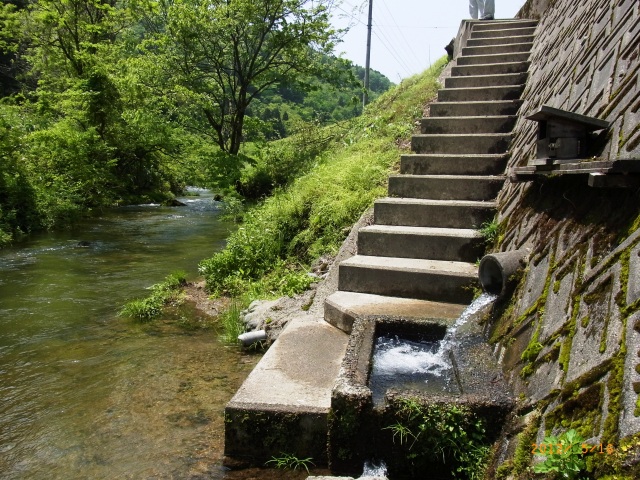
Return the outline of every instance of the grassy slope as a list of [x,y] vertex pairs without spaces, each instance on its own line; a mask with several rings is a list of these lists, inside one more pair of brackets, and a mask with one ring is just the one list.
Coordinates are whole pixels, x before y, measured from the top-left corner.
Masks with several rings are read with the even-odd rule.
[[252,298],[298,293],[308,287],[310,279],[306,274],[307,266],[319,256],[336,252],[351,226],[375,199],[385,195],[387,178],[399,160],[399,154],[406,151],[417,120],[422,117],[423,106],[434,97],[438,89],[437,78],[446,62],[444,58],[428,70],[403,82],[383,95],[368,107],[363,115],[341,126],[327,127],[326,131],[333,139],[315,159],[314,166],[284,189],[279,191],[245,214],[243,225],[229,237],[226,248],[209,259],[201,262],[200,271],[206,278],[208,288],[214,293],[233,295],[248,294]]

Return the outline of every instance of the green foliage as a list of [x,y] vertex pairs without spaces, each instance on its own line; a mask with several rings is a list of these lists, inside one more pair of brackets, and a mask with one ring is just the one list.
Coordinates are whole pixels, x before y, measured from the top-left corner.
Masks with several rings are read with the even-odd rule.
[[[349,62],[329,56],[338,34],[329,27],[330,2],[233,0],[229,2],[184,0],[165,2],[157,0],[10,0],[0,5],[0,98],[0,176],[0,246],[31,230],[56,227],[74,220],[88,211],[114,205],[169,200],[187,183],[227,190],[239,188],[247,197],[260,198],[308,170],[327,143],[316,135],[317,110],[325,121],[337,121],[360,112],[351,110],[357,71]],[[302,140],[258,150],[257,159],[237,154],[242,140],[255,142],[247,150],[296,131],[308,141],[304,149]],[[372,75],[373,84],[380,92],[386,79]],[[261,98],[253,113],[248,110],[249,103]]]
[[298,123],[295,132],[287,138],[262,145],[256,152],[256,160],[254,164],[244,169],[238,184],[238,191],[247,198],[262,198],[272,193],[274,189],[286,186],[302,174],[321,161],[322,157],[337,139],[340,133],[339,128],[334,126],[321,128],[320,122]]
[[147,298],[133,300],[129,302],[120,310],[119,315],[134,319],[140,322],[149,322],[161,314],[164,306],[171,304],[179,304],[182,299],[182,289],[186,284],[186,274],[183,272],[174,272],[167,277],[164,282],[152,285],[149,289],[151,293]]
[[311,457],[301,459],[292,454],[283,453],[278,457],[272,457],[272,460],[267,461],[265,465],[272,465],[276,467],[276,468],[297,470],[299,468],[304,468],[309,474],[309,466],[314,466],[313,462]]
[[486,460],[490,449],[486,436],[486,422],[478,417],[466,406],[439,404],[424,405],[413,399],[401,399],[396,407],[394,414],[396,422],[383,429],[392,431],[394,441],[405,447],[407,460],[413,462],[419,471],[427,471],[428,465],[436,463],[448,465],[453,479],[479,479],[483,476]]
[[220,319],[223,331],[221,337],[224,342],[230,344],[234,345],[238,343],[238,336],[245,332],[245,325],[242,319],[241,312],[249,303],[239,298],[235,298],[230,301],[228,306],[221,314]]
[[300,83],[308,75],[320,75],[332,69],[320,64],[318,53],[330,53],[338,34],[330,25],[330,12],[331,2],[322,0],[311,3],[304,0],[295,0],[283,2],[271,0],[232,0],[227,2],[183,0],[161,5],[166,9],[157,13],[167,22],[147,44],[149,54],[157,51],[157,64],[163,67],[163,76],[170,78],[173,83],[189,92],[190,110],[197,109],[199,117],[222,151],[236,155],[240,150],[247,108],[264,91],[281,83]]
[[552,453],[547,454],[544,461],[534,466],[534,472],[539,473],[554,473],[556,478],[567,479],[575,479],[579,478],[580,474],[586,467],[582,447],[584,440],[576,431],[572,429],[564,433],[558,437],[554,436],[545,437],[544,444],[552,445]]
[[480,232],[483,238],[484,238],[485,244],[489,246],[494,245],[499,236],[500,226],[496,219],[491,221],[487,221],[482,224],[480,228]]
[[[309,161],[309,171],[245,213],[241,227],[229,237],[225,249],[200,263],[199,272],[205,276],[209,290],[218,294],[237,295],[256,287],[253,293],[271,295],[288,290],[289,281],[275,288],[273,282],[261,281],[262,277],[284,273],[292,264],[297,272],[304,272],[304,267],[323,254],[336,252],[351,226],[373,201],[384,194],[387,177],[399,156],[398,143],[407,141],[415,120],[422,115],[422,105],[434,96],[438,87],[436,80],[444,61],[422,75],[408,80],[383,95],[368,107],[364,115],[352,120],[340,131],[325,126],[318,135],[330,137]],[[286,139],[290,151],[303,150],[305,138],[301,136]]]

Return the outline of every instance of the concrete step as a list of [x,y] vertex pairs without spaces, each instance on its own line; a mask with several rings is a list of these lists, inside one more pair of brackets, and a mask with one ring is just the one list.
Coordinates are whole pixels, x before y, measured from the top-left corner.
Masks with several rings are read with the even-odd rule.
[[508,149],[511,139],[511,134],[500,133],[496,134],[483,133],[481,134],[463,134],[459,135],[451,134],[429,135],[423,134],[413,135],[411,141],[411,148],[414,153],[431,154],[472,154],[476,153],[481,154],[498,154],[505,153]]
[[529,50],[524,52],[498,54],[478,55],[460,56],[457,60],[457,66],[477,65],[496,64],[520,62],[524,62],[528,61],[530,54]]
[[463,117],[433,117],[423,118],[421,122],[421,134],[444,134],[451,133],[464,134],[487,133],[506,133],[511,132],[517,118],[513,115],[511,116],[485,116]]
[[507,20],[503,19],[498,19],[500,20],[474,22],[472,29],[472,31],[479,31],[506,30],[504,29],[510,30],[514,28],[525,28],[536,27],[538,23],[536,20],[526,19],[521,20],[519,19],[511,19]]
[[502,58],[503,63],[476,64],[470,65],[460,65],[452,67],[451,72],[452,76],[469,76],[492,75],[499,74],[520,73],[527,72],[530,64],[528,61],[523,61],[509,62]]
[[477,268],[473,264],[461,262],[407,258],[383,257],[357,255],[339,264],[339,290],[389,296],[463,304],[471,302],[473,296],[473,287],[477,286]]
[[535,26],[526,26],[522,27],[514,26],[509,26],[508,28],[492,29],[476,24],[473,28],[469,39],[496,38],[520,36],[529,36],[535,34]]
[[388,197],[376,200],[374,207],[374,221],[376,225],[398,225],[422,227],[459,228],[480,228],[483,223],[491,220],[494,216],[497,206],[496,202],[488,201],[427,200],[429,199],[399,198]]
[[477,154],[442,155],[434,154],[407,154],[401,156],[400,170],[400,174],[427,175],[500,175],[504,173],[507,161],[507,154],[487,154],[483,155]]
[[359,255],[440,260],[448,260],[466,262],[475,262],[481,257],[485,249],[484,240],[479,232],[473,229],[401,226],[372,225],[359,229],[357,250]]
[[521,35],[523,36],[500,37],[486,38],[468,39],[465,47],[474,47],[496,45],[500,45],[516,43],[533,43],[535,36],[533,35]]
[[477,116],[489,116],[516,115],[522,103],[522,100],[504,100],[502,101],[486,101],[464,102],[435,102],[430,105],[430,113],[431,117],[446,117]]
[[519,99],[525,86],[524,84],[522,85],[494,86],[486,87],[450,88],[440,89],[438,92],[438,101],[447,102],[480,101],[505,100],[512,100]]
[[528,72],[521,72],[519,73],[502,74],[492,75],[466,76],[448,77],[445,80],[445,88],[464,88],[518,85],[525,84],[528,77]]
[[260,465],[283,452],[288,452],[300,458],[312,457],[317,465],[327,465],[326,445],[328,428],[328,415],[331,405],[331,395],[346,349],[349,336],[320,319],[315,319],[309,316],[302,316],[292,320],[263,357],[225,408],[225,455],[242,459],[254,465]]
[[452,175],[390,175],[389,180],[389,196],[407,198],[417,198],[437,200],[462,200],[483,201],[495,199],[504,183],[504,176],[474,176]]
[[529,53],[533,47],[533,43],[512,43],[510,44],[504,44],[480,46],[466,47],[462,49],[462,56],[490,55],[512,53],[520,53],[525,52]]
[[453,323],[460,315],[467,306],[453,303],[432,302],[425,300],[391,297],[361,293],[338,291],[327,297],[324,306],[324,320],[347,333],[351,333],[354,321],[358,318],[370,316],[392,318],[399,318],[413,322],[436,323]]

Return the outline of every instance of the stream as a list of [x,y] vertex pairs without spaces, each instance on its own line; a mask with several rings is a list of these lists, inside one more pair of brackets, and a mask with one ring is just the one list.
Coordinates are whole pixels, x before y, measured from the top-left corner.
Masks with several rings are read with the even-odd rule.
[[221,465],[224,439],[223,408],[260,357],[220,343],[217,329],[193,328],[201,314],[187,304],[169,317],[144,325],[117,316],[117,312],[127,300],[147,296],[146,287],[161,281],[170,273],[182,269],[191,278],[196,276],[198,262],[223,246],[232,225],[219,221],[220,206],[207,191],[198,190],[195,196],[180,198],[185,207],[139,206],[113,209],[97,217],[85,220],[68,231],[35,235],[15,247],[0,250],[0,478],[11,479],[264,478],[247,472],[239,477]]

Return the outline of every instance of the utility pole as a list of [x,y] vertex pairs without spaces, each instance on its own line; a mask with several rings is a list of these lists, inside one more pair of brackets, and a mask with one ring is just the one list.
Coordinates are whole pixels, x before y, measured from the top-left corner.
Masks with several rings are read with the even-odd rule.
[[372,24],[372,6],[373,0],[369,0],[368,21],[367,28],[368,26],[367,41],[366,59],[365,70],[364,82],[363,103],[363,109],[368,102],[369,79],[370,61],[371,42]]

